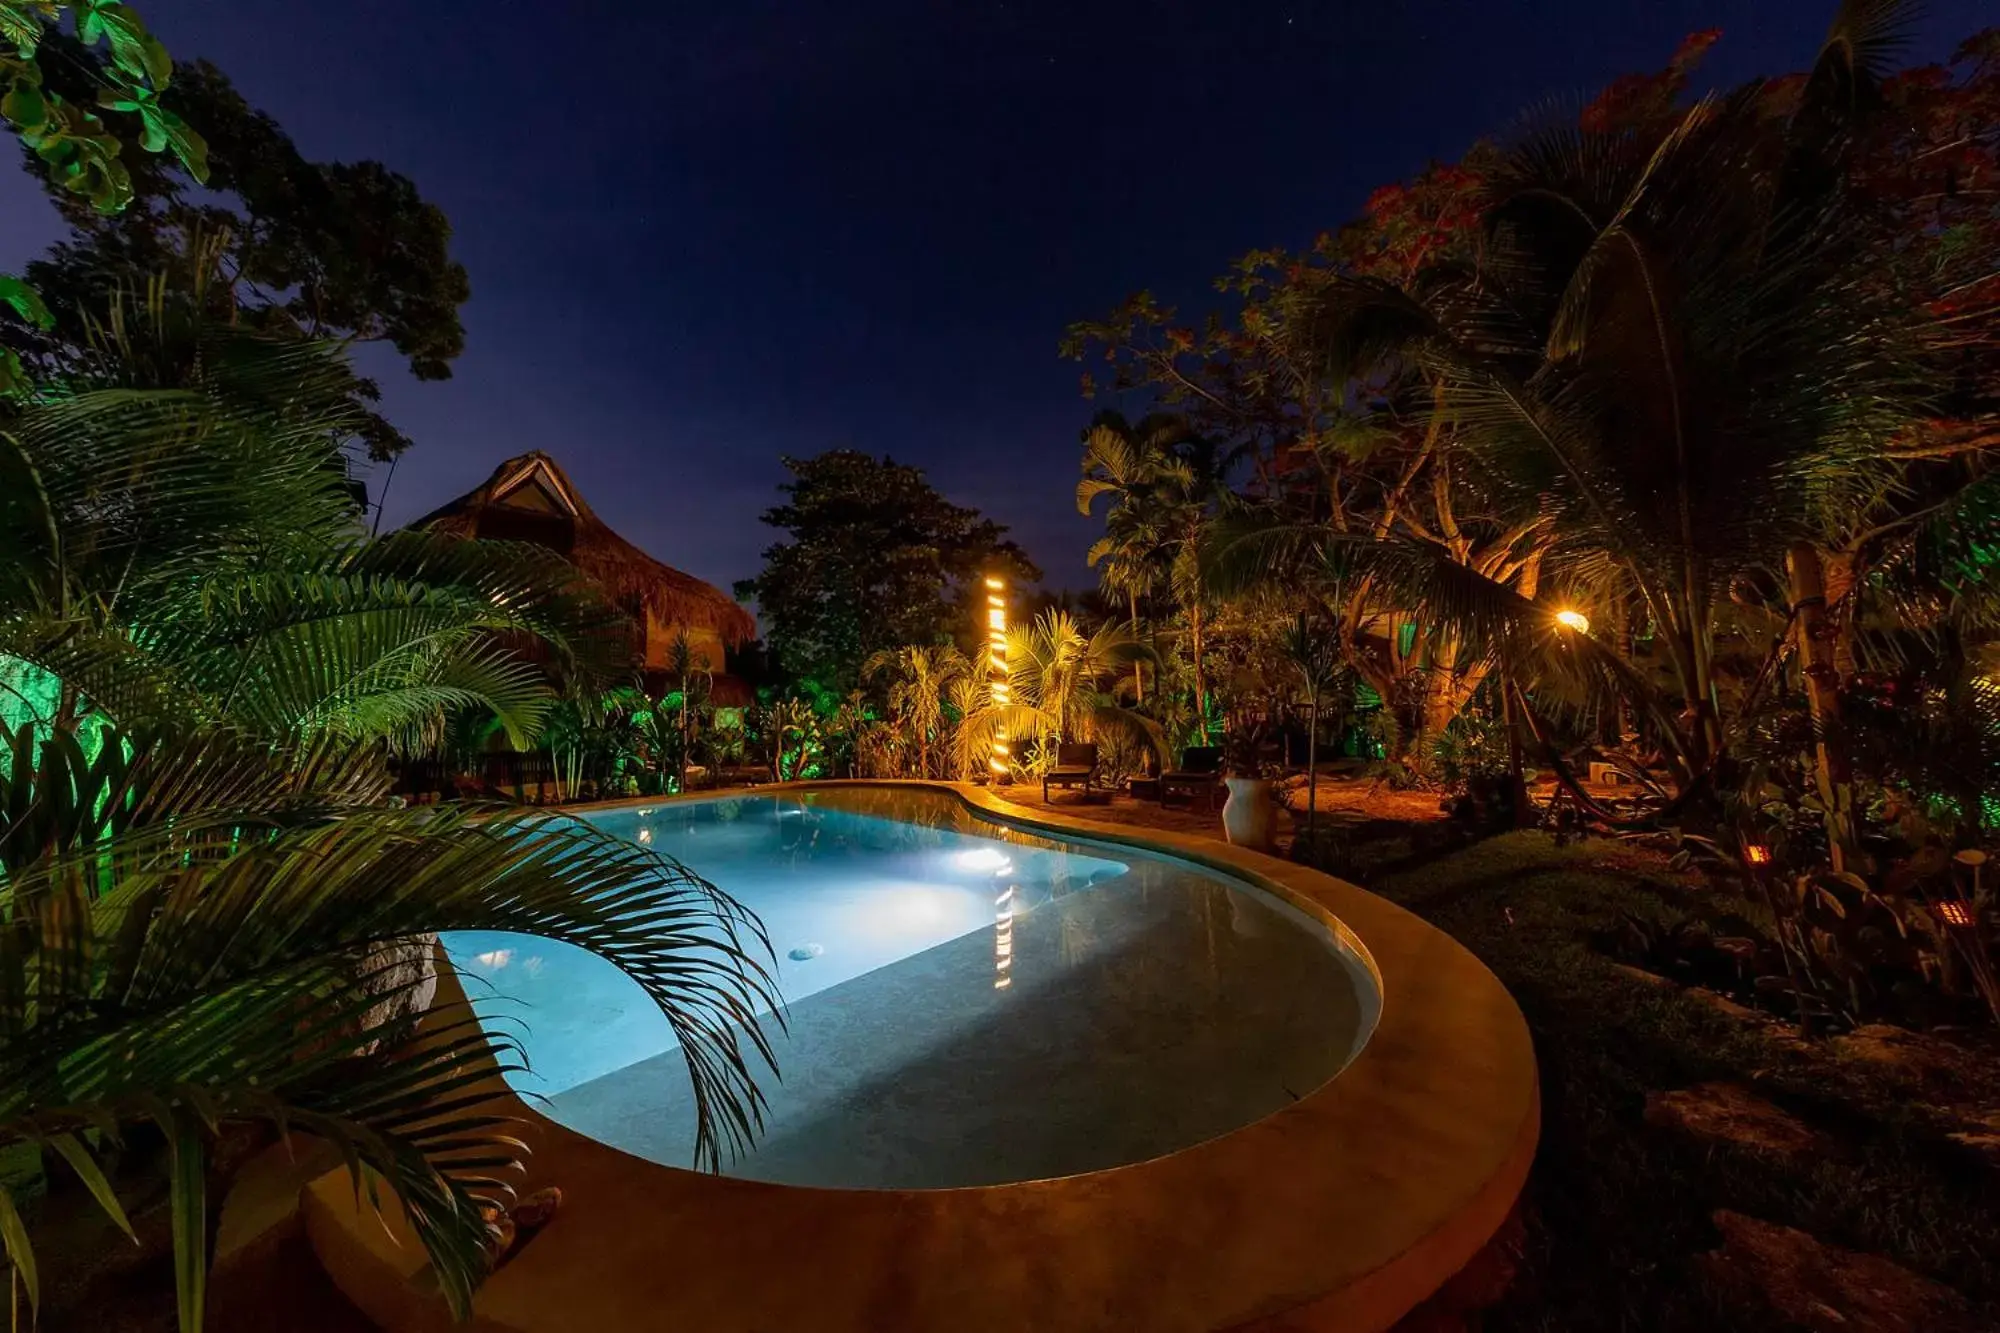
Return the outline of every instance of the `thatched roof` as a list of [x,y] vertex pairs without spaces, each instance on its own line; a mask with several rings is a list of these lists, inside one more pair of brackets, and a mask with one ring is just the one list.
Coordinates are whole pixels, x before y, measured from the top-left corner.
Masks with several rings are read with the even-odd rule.
[[748,611],[716,587],[661,562],[618,535],[593,512],[557,463],[546,453],[534,451],[503,462],[482,485],[410,525],[469,537],[529,541],[558,551],[628,606],[649,611],[665,624],[712,629],[732,648],[755,636],[755,621]]

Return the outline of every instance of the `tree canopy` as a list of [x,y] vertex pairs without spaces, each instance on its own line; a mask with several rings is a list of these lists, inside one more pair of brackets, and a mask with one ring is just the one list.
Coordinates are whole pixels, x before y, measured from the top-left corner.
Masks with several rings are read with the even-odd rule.
[[[1856,626],[1894,596],[1907,623],[1903,566],[1966,564],[1986,537],[1985,462],[2000,416],[1994,181],[2000,178],[2000,32],[1976,34],[1946,64],[1895,70],[1900,6],[1844,6],[1813,69],[1692,99],[1691,78],[1719,33],[1692,34],[1657,72],[1619,79],[1575,113],[1552,112],[1369,197],[1359,218],[1301,250],[1246,254],[1216,285],[1226,299],[1199,324],[1142,292],[1103,319],[1074,325],[1064,349],[1099,360],[1083,387],[1145,394],[1194,434],[1250,451],[1253,541],[1232,514],[1212,573],[1240,592],[1244,571],[1261,567],[1266,592],[1319,598],[1349,662],[1388,704],[1398,730],[1435,733],[1470,701],[1496,659],[1465,613],[1476,594],[1500,620],[1542,624],[1538,598],[1595,597],[1606,623],[1675,659],[1682,705],[1712,713],[1710,652],[1762,660],[1765,625],[1744,638],[1739,612],[1783,576],[1789,544],[1809,538],[1823,550],[1839,622]],[[1967,608],[1975,581],[1961,579],[1937,605]],[[1317,578],[1284,553],[1315,551]]]
[[[410,179],[379,162],[317,162],[306,158],[276,119],[249,104],[217,66],[199,59],[179,66],[172,84],[159,96],[163,114],[200,127],[206,138],[206,176],[197,176],[180,160],[153,156],[128,164],[121,208],[103,213],[57,178],[43,179],[72,230],[27,276],[54,316],[54,329],[25,349],[36,370],[68,374],[91,355],[90,319],[121,291],[143,291],[162,274],[181,276],[174,299],[186,300],[197,284],[184,278],[192,267],[212,269],[217,279],[199,283],[212,315],[260,332],[316,339],[388,342],[406,357],[410,372],[420,380],[446,379],[465,342],[459,310],[471,293],[466,272],[450,255],[451,224]],[[107,62],[64,35],[51,33],[44,44],[65,58],[49,62],[47,85],[77,94],[101,76]],[[366,410],[357,431],[377,460],[395,455],[410,442],[378,413]],[[357,375],[353,392],[363,405],[379,399],[378,386]]]
[[757,599],[771,648],[785,670],[842,693],[857,684],[863,664],[878,651],[953,641],[972,632],[970,585],[983,572],[998,569],[1025,583],[1040,579],[1040,572],[1005,534],[1006,528],[940,495],[917,468],[843,448],[808,459],[785,458],[794,479],[780,487],[787,500],[764,513],[761,521],[789,535],[765,550],[763,573],[735,585],[738,596]]

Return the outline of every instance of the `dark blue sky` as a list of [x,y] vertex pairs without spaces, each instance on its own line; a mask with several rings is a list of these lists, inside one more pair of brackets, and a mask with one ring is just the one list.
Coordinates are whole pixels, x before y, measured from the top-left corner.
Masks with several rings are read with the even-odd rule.
[[[1834,6],[1829,0],[1381,0],[1374,4],[1054,0],[576,3],[488,0],[140,0],[140,10],[176,56],[212,58],[315,159],[377,158],[410,175],[449,215],[472,282],[467,349],[448,383],[411,382],[391,352],[364,351],[394,420],[415,439],[386,499],[392,524],[471,487],[501,458],[536,447],[554,452],[605,519],[662,558],[723,585],[757,570],[782,455],[850,445],[921,465],[942,491],[1009,524],[1056,585],[1084,586],[1091,524],[1072,513],[1078,431],[1091,412],[1055,345],[1068,321],[1102,313],[1139,287],[1193,306],[1234,255],[1267,244],[1298,245],[1351,216],[1371,189],[1461,150],[1532,103],[1591,91],[1619,73],[1657,69],[1687,31],[1723,28],[1704,73],[1718,83],[1808,64]],[[14,271],[56,233],[55,217],[26,175],[0,177],[0,267]],[[1982,0],[1934,0],[1911,56],[1939,58],[1990,14]]]

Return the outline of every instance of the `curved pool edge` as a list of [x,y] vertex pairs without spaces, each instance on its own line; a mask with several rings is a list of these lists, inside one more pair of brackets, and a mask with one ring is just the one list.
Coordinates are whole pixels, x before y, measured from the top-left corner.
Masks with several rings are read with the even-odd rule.
[[[566,1198],[561,1218],[480,1290],[473,1327],[532,1333],[576,1327],[808,1330],[1231,1329],[1257,1333],[1385,1329],[1436,1290],[1497,1232],[1523,1186],[1539,1133],[1539,1097],[1532,1043],[1518,1009],[1492,974],[1457,942],[1390,902],[1319,872],[1193,835],[1108,825],[1064,813],[1022,810],[979,788],[931,782],[814,782],[756,788],[756,795],[897,786],[950,791],[978,817],[1029,832],[1071,836],[1175,856],[1269,891],[1352,941],[1377,974],[1382,1008],[1370,1040],[1339,1075],[1293,1104],[1236,1131],[1145,1162],[1059,1179],[945,1190],[808,1189],[703,1175],[645,1161],[550,1122],[495,1080],[495,1093],[524,1117],[532,1151],[529,1185],[561,1184]],[[307,1190],[307,1227],[327,1269],[355,1303],[390,1330],[443,1327],[441,1305],[413,1290],[422,1252],[355,1206],[351,1182],[334,1172]],[[591,811],[715,798],[696,795],[580,806]]]

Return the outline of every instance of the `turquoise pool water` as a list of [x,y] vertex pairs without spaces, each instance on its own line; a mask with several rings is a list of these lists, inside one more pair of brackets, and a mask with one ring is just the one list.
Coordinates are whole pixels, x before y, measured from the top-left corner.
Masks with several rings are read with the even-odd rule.
[[[926,1188],[1040,1178],[1144,1160],[1254,1121],[1331,1078],[1365,1042],[1379,1005],[1365,967],[1315,922],[1264,894],[1188,863],[1125,848],[1062,842],[982,822],[945,792],[864,788],[673,803],[590,816],[601,828],[671,855],[757,912],[771,937],[789,1033],[773,1032],[780,1077],[760,1079],[771,1097],[766,1134],[727,1173],[794,1184]],[[466,932],[443,938],[484,1018],[520,1036],[532,1069],[510,1080],[554,1119],[644,1158],[684,1167],[693,1147],[693,1116],[687,1076],[667,1024],[636,984],[594,954],[534,937]]]

